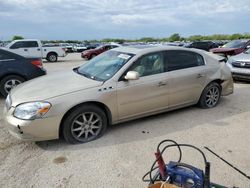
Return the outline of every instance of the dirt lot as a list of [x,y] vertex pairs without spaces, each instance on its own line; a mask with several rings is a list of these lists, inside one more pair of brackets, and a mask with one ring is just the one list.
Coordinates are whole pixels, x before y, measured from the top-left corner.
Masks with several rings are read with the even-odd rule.
[[[38,142],[24,142],[17,140],[9,135],[1,120],[0,123],[0,188],[4,187],[8,188],[13,187],[55,187],[59,188],[68,187],[113,187],[117,188],[138,187],[147,187],[147,185],[141,181],[141,177],[148,171],[154,158],[154,152],[158,143],[164,139],[173,139],[181,143],[186,143],[193,144],[201,148],[206,145],[242,170],[250,175],[250,127],[250,104],[249,100],[250,92],[250,84],[238,83],[235,86],[235,91],[233,95],[227,97],[223,97],[220,104],[215,109],[203,110],[196,107],[191,107],[113,126],[111,126],[103,137],[93,142],[79,145],[69,145],[61,140]],[[206,151],[205,152],[207,157],[211,164],[211,181],[231,187],[235,186],[245,188],[250,187],[250,182],[244,177],[216,158]],[[69,54],[66,58],[62,59],[57,63],[46,63],[44,64],[49,74],[76,66],[83,63],[79,54]],[[192,152],[185,150],[183,162],[189,162],[194,165],[202,167],[202,160],[196,152]],[[166,156],[166,160],[175,160],[177,156],[175,150],[171,150]],[[2,118],[2,111],[4,104],[4,99],[0,97],[0,121]]]

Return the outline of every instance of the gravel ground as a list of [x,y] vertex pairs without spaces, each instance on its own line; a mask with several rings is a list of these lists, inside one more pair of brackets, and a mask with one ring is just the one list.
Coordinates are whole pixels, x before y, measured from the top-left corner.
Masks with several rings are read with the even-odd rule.
[[[246,173],[250,175],[250,131],[249,127],[250,123],[250,104],[249,100],[250,92],[250,85],[243,83],[236,83],[234,94],[227,97],[223,97],[220,103],[216,108],[205,110],[200,109],[196,107],[190,107],[117,125],[111,126],[103,137],[95,141],[89,143],[77,145],[68,145],[62,140],[58,140],[39,142],[22,142],[10,136],[2,122],[2,111],[0,114],[0,187],[7,188],[26,187],[54,187],[58,188],[71,187],[85,187],[89,188],[100,187],[131,188],[129,187],[147,187],[147,184],[142,182],[141,178],[149,169],[154,158],[154,152],[158,143],[164,139],[173,139],[181,143],[186,143],[193,144],[201,148],[207,146],[225,158]],[[245,188],[250,188],[250,183],[247,179],[213,156],[209,152],[205,151],[206,156],[211,163],[211,181],[231,187],[235,186]],[[45,68],[48,70],[48,74],[52,74],[57,71],[74,67],[84,63],[79,54],[70,54],[65,58],[61,58],[58,63],[44,63]],[[202,168],[202,159],[196,152],[192,152],[188,150],[184,150],[184,161]],[[166,161],[177,159],[177,151],[171,150],[166,155]],[[0,112],[4,105],[4,99],[0,97]]]

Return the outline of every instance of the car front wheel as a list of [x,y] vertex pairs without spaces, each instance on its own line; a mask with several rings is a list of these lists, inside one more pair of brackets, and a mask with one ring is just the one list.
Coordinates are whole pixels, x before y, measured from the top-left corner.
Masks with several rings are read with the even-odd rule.
[[221,88],[219,84],[215,82],[211,82],[203,91],[202,94],[198,103],[201,108],[211,108],[215,107],[218,103],[220,99],[221,95]]
[[89,142],[90,141],[94,140],[102,136],[104,133],[106,129],[107,125],[107,119],[106,115],[103,111],[103,110],[98,107],[94,105],[84,105],[79,107],[74,110],[68,115],[63,123],[63,127],[62,131],[64,138],[67,142],[72,144]]

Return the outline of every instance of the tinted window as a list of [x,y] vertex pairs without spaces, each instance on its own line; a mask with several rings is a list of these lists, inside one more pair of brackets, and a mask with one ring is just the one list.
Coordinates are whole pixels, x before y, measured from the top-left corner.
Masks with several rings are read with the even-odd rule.
[[16,57],[14,56],[10,53],[0,50],[0,60],[14,59]]
[[107,50],[111,49],[111,46],[105,46],[104,48]]
[[24,42],[24,47],[30,48],[34,47],[38,47],[38,43],[35,41],[28,41]]
[[18,42],[17,42],[10,47],[10,49],[25,48],[27,48],[38,47],[38,43],[35,41],[20,41]]
[[12,59],[12,57],[11,57],[6,54],[4,54],[0,52],[0,60]]
[[196,53],[187,51],[180,51],[172,50],[174,51],[169,51],[165,53],[166,55],[166,62],[167,70],[170,71],[182,69],[193,67],[200,66],[205,64],[202,56]]
[[14,49],[21,48],[24,46],[23,42],[17,42],[13,44],[10,48],[10,49]]
[[158,53],[153,53],[146,55],[145,55],[140,58],[133,64],[129,70],[130,71],[135,71],[139,73],[140,77],[156,74],[165,72],[165,68],[164,64],[163,55],[161,52],[156,52]]

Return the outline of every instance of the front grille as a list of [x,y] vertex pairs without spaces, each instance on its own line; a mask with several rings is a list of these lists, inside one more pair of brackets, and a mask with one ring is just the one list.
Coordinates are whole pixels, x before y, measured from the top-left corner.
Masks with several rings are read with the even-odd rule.
[[234,73],[232,73],[233,78],[237,79],[250,81],[250,74]]
[[242,68],[250,68],[250,62],[233,62],[232,65],[233,67]]

